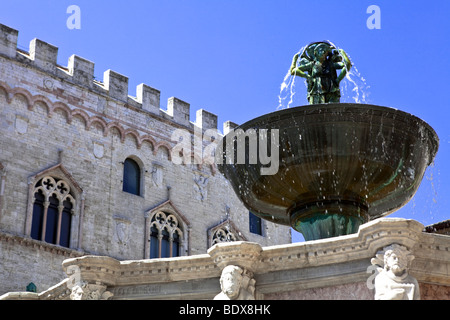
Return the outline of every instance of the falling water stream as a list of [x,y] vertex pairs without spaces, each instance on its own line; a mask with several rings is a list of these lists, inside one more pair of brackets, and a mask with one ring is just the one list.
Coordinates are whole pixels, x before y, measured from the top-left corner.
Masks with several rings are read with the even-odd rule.
[[[352,62],[352,66],[340,84],[341,95],[340,102],[343,103],[369,104],[370,86],[355,65],[354,61],[349,57],[350,61]],[[280,91],[278,97],[278,105],[277,110],[309,104],[306,98],[307,84],[306,79],[291,75],[290,71],[288,70],[280,86]],[[433,202],[430,206],[435,207],[437,203],[437,194],[434,178],[434,162],[428,169],[425,177],[426,185],[422,189],[430,190],[426,193],[430,195]],[[397,174],[410,175],[414,176],[414,171],[403,172],[403,163],[399,163],[398,168],[394,170],[394,179]],[[383,127],[383,119],[381,119],[380,135],[383,140],[381,146],[384,149],[386,137],[382,135]],[[419,210],[413,196],[411,205],[413,211]],[[373,173],[366,171],[363,164],[363,173],[369,175],[366,179],[367,181]],[[301,55],[307,46],[303,46],[297,54]],[[389,157],[389,153],[383,152],[384,157]],[[322,190],[326,186],[321,186],[318,190]],[[427,214],[433,215],[432,209]],[[394,126],[391,133],[395,135]],[[297,67],[299,66],[300,58],[297,62]],[[303,85],[298,82],[303,81]],[[420,132],[421,136],[425,133]],[[299,139],[302,139],[301,134]]]
[[[287,72],[281,83],[277,111],[251,120],[241,125],[242,130],[258,128],[276,128],[280,135],[278,146],[279,158],[278,171],[271,175],[261,174],[262,162],[252,166],[241,166],[237,163],[230,166],[219,166],[219,170],[226,176],[243,202],[261,217],[277,224],[291,225],[294,230],[300,231],[307,241],[355,233],[362,223],[388,215],[404,206],[415,194],[424,176],[424,172],[437,153],[439,140],[433,129],[421,119],[400,110],[370,104],[368,100],[370,86],[353,63],[340,83],[340,95],[339,100],[333,91],[323,91],[333,97],[317,100],[317,89],[328,90],[329,83],[315,77],[325,77],[335,69],[329,64],[341,58],[335,56],[325,64],[312,66],[299,61],[298,56],[308,59],[308,46],[300,49],[296,59],[306,71],[314,74],[314,80],[309,83],[311,94],[310,101],[299,100],[308,96],[306,79]],[[324,51],[317,45],[317,55],[313,57],[314,63],[323,63]],[[316,101],[340,101],[338,103],[305,105]],[[346,53],[338,49],[345,61],[345,66],[350,67]],[[430,185],[434,189],[433,175],[429,177]],[[299,85],[298,81],[303,81],[304,85]]]

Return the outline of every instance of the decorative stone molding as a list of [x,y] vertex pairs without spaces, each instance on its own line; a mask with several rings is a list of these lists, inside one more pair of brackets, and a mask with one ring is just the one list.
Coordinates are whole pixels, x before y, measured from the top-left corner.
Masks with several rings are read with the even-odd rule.
[[109,287],[117,287],[141,284],[155,284],[176,281],[184,281],[220,277],[220,270],[212,263],[209,255],[205,254],[187,257],[183,257],[158,259],[152,259],[121,261],[105,256],[96,256],[88,255],[77,258],[68,259],[63,262],[63,270],[70,276],[69,270],[79,268],[79,272],[80,278],[89,283],[100,282]]
[[79,257],[85,254],[84,252],[67,248],[61,246],[48,243],[36,240],[18,235],[15,235],[1,231],[0,232],[0,240],[1,242],[17,244],[23,246],[28,247],[32,247],[33,249],[52,253],[69,258],[75,257]]
[[104,151],[104,146],[101,142],[93,141],[93,153],[95,157],[99,159],[103,158],[105,152]]
[[241,267],[248,271],[252,272],[256,271],[259,265],[260,259],[260,255],[262,251],[262,247],[257,243],[240,241],[235,242],[219,243],[210,248],[207,252],[211,257],[216,265],[221,269],[222,269],[229,265],[236,265]]
[[[374,296],[367,285],[367,281],[371,274],[367,272],[370,259],[381,268],[384,264],[384,253],[393,248],[406,248],[415,257],[408,269],[408,274],[413,276],[421,286],[426,284],[425,288],[435,286],[439,293],[450,286],[450,237],[436,234],[422,233],[423,225],[413,220],[390,218],[383,218],[360,226],[359,233],[340,237],[261,248],[259,244],[239,241],[215,244],[206,254],[184,257],[120,261],[109,257],[95,256],[86,256],[68,259],[63,262],[63,268],[70,277],[69,268],[80,268],[80,279],[90,284],[101,284],[114,294],[113,299],[177,299],[189,297],[197,299],[213,299],[220,291],[220,277],[227,266],[235,266],[241,269],[244,276],[241,285],[257,299],[282,297],[287,300],[291,297],[302,297],[314,291],[330,298],[341,298],[342,289],[348,293],[357,290],[354,295],[345,295],[351,298],[369,299]],[[45,299],[68,299],[66,279],[46,293]],[[18,298],[18,294],[0,297],[0,300]],[[416,284],[408,279],[408,283]],[[45,298],[39,294],[39,299]]]

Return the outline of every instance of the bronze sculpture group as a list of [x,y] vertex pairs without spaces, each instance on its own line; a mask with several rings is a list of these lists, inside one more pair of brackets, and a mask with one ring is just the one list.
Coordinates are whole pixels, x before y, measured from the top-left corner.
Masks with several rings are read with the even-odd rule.
[[[339,83],[344,78],[351,67],[351,63],[347,55],[343,49],[337,49],[330,41],[322,41],[309,44],[301,53],[297,53],[293,58],[289,74],[306,78],[307,84],[307,97],[309,104],[336,103],[340,103],[340,94]],[[341,70],[338,76],[337,70]]]

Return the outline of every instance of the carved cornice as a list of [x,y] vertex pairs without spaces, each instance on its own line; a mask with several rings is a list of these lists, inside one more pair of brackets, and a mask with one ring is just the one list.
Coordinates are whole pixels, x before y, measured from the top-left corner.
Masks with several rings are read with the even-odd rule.
[[153,259],[122,261],[117,260],[113,258],[104,256],[85,256],[78,258],[67,259],[63,263],[63,269],[67,273],[70,266],[76,266],[80,269],[81,280],[94,283],[98,281],[109,286],[115,286],[132,285],[150,283],[161,283],[171,281],[178,281],[205,278],[210,278],[219,277],[221,271],[211,260],[210,255],[205,254],[186,257]]
[[18,235],[11,234],[0,230],[0,242],[10,243],[14,245],[19,245],[32,248],[36,250],[48,252],[61,256],[68,258],[79,257],[85,255],[85,253],[80,251],[48,243],[41,241],[36,240],[26,237]]
[[370,275],[367,271],[371,260],[380,249],[392,244],[397,244],[407,247],[415,257],[410,268],[410,274],[419,281],[449,286],[450,282],[448,271],[450,267],[450,237],[436,234],[422,233],[423,225],[413,220],[390,218],[383,218],[364,224],[356,234],[313,241],[261,248],[259,244],[248,242],[233,242],[217,244],[208,250],[208,254],[172,258],[119,261],[110,257],[96,256],[86,256],[68,259],[63,262],[65,272],[71,266],[79,267],[81,280],[91,283],[99,282],[107,286],[109,290],[115,292],[122,287],[153,285],[164,285],[179,281],[209,281],[214,278],[217,282],[223,268],[228,265],[237,265],[253,273],[256,280],[256,291],[260,294],[279,292],[281,286],[286,291],[331,286],[357,282],[366,282]]
[[[446,236],[422,233],[423,225],[413,220],[383,218],[363,225],[357,234],[350,235],[334,238],[261,248],[259,244],[241,241],[216,244],[208,250],[208,254],[184,257],[161,259],[153,259],[134,261],[119,261],[109,257],[87,256],[67,260],[63,262],[64,269],[73,264],[79,265],[89,279],[99,277],[102,282],[112,285],[162,282],[176,279],[181,280],[188,278],[192,279],[218,276],[224,267],[231,264],[238,265],[260,274],[296,269],[306,267],[314,267],[339,264],[366,259],[369,267],[370,260],[379,249],[394,243],[402,245],[410,249],[416,257],[415,261],[440,261],[450,266],[450,237]],[[422,267],[414,263],[410,272],[434,273],[432,270],[418,270]]]

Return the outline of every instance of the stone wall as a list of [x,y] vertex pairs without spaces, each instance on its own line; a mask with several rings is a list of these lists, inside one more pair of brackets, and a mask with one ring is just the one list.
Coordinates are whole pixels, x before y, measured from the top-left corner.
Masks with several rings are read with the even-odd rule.
[[[145,84],[138,85],[134,97],[128,94],[128,77],[111,70],[105,71],[103,81],[93,80],[95,63],[74,55],[70,57],[67,66],[57,65],[58,48],[39,39],[32,40],[28,52],[17,49],[18,31],[0,24],[0,231],[5,239],[11,236],[30,238],[33,186],[45,173],[68,181],[72,189],[77,190],[76,209],[73,216],[70,250],[83,254],[105,255],[119,259],[142,259],[148,257],[146,221],[151,210],[170,200],[170,207],[183,222],[183,255],[202,254],[209,248],[208,230],[228,220],[236,227],[235,232],[243,238],[265,245],[290,243],[290,228],[265,222],[263,236],[249,233],[248,211],[239,201],[226,180],[213,165],[204,162],[191,150],[174,150],[179,142],[173,132],[183,130],[192,139],[209,129],[221,135],[217,127],[217,116],[202,109],[197,111],[195,121],[190,121],[190,104],[174,97],[168,99],[166,110],[160,109],[160,91]],[[8,243],[0,253],[0,270],[10,270],[7,277],[0,276],[0,293],[23,288],[23,283],[35,282],[39,291],[55,280],[55,275],[61,274],[61,261],[67,257],[50,250],[44,254],[39,249]],[[123,163],[126,158],[133,158],[140,166],[142,179],[140,196],[122,191]],[[38,268],[55,270],[52,276],[36,275]],[[180,156],[178,151],[182,151],[183,164],[176,164],[174,157]],[[15,273],[14,265],[21,265],[21,273]],[[207,139],[199,144],[209,146]]]
[[12,291],[22,291],[32,282],[37,285],[37,290],[42,291],[63,280],[66,276],[61,266],[63,261],[69,258],[81,256],[81,252],[48,244],[21,236],[13,235],[2,233],[0,236],[0,250],[1,254],[0,271],[1,278],[0,285],[2,289],[2,293]]

